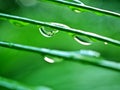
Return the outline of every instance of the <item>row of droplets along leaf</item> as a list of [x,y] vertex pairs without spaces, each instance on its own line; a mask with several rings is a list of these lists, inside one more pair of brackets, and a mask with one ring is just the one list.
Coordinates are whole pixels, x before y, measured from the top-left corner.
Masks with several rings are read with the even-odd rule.
[[[49,38],[53,36],[59,32],[60,31],[53,28],[48,27],[46,26],[47,27],[43,26],[39,26],[39,32],[45,37]],[[3,18],[0,18],[0,20],[9,20],[9,22],[16,26],[20,26],[19,27],[28,25],[29,23],[24,22],[16,20]],[[83,39],[77,36],[73,36],[76,41],[83,45],[90,45],[90,43],[89,43]],[[63,24],[57,23],[53,23],[55,22],[51,23],[53,25],[66,28],[71,28],[68,26]],[[71,33],[71,35],[72,35],[72,34]]]
[[[55,35],[60,31],[53,28],[45,26],[39,26],[39,32],[45,37],[49,38]],[[79,44],[86,45],[91,45],[92,43],[90,38],[85,36],[75,35],[71,33],[72,34],[68,34],[71,35],[74,39],[74,40],[78,42]],[[20,21],[11,19],[1,18],[0,19],[1,20],[8,20],[8,21],[16,26],[22,27],[23,26],[29,25],[30,24],[22,21]],[[66,25],[60,23],[56,23],[52,22],[49,24],[56,26],[67,28],[69,29],[70,27]],[[105,42],[104,45],[105,43],[105,45],[109,43]]]
[[[68,33],[68,35],[72,36],[76,42],[77,41],[79,44],[87,46],[92,45],[92,43],[96,40],[94,39],[93,38],[81,35],[77,35],[72,33]],[[55,35],[60,31],[55,29],[54,28],[42,26],[39,27],[39,32],[45,37],[49,38],[54,36]],[[70,27],[66,25],[58,23],[51,22],[52,25],[61,27],[68,28],[69,30]],[[109,43],[105,42],[103,43],[106,45]]]
[[[59,32],[59,30],[52,29],[54,28],[40,26],[39,31],[42,35],[48,38],[52,37],[53,36]],[[89,38],[85,37],[82,38],[81,36],[75,35],[71,33],[72,34],[68,34],[71,35],[74,39],[74,40],[83,45],[91,45],[91,42],[87,41],[90,40]],[[71,27],[68,26],[63,24],[57,23],[51,23],[51,24],[56,26],[56,25],[60,27],[69,28]],[[86,41],[86,39],[87,39],[87,40]]]
[[12,24],[19,27],[25,26],[30,24],[29,23],[21,21],[10,19],[0,17],[1,22],[2,21],[6,21],[6,20],[10,22]]
[[[53,36],[59,32],[60,31],[49,27],[39,26],[39,30],[42,35],[49,38]],[[68,34],[71,35],[73,38],[74,36],[75,41],[76,41],[81,44],[84,45],[89,45],[93,44],[90,42],[90,38],[89,38],[85,36],[75,35],[72,33]],[[96,52],[97,51],[87,50],[81,50],[74,53],[81,54],[86,56],[99,57],[100,57],[100,53]],[[44,60],[49,63],[54,63],[63,61],[63,59],[56,57],[46,56],[45,55]],[[17,26],[25,26],[29,24],[30,23],[27,23],[15,20],[9,19],[10,23],[11,23]],[[68,26],[63,24],[57,23],[52,22],[51,24],[56,26],[56,25],[60,27],[69,28],[71,27]],[[3,18],[2,18],[1,20],[7,20]],[[107,42],[104,43],[107,44]],[[47,29],[49,30],[46,30]]]

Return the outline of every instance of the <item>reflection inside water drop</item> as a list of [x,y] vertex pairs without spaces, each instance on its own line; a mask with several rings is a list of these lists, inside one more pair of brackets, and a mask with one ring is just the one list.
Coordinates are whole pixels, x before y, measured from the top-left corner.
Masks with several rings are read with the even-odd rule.
[[45,55],[44,60],[49,63],[53,63],[56,62],[52,59],[46,56]]
[[[53,28],[45,27],[40,27],[39,30],[40,33],[44,36],[49,38],[53,36],[59,32],[59,30],[54,30]],[[49,30],[46,30],[47,29]],[[52,29],[52,30],[51,31],[51,29]]]
[[64,60],[61,58],[49,56],[45,56],[44,59],[46,62],[51,63],[55,63],[62,62]]
[[86,40],[84,40],[86,39],[79,36],[74,36],[74,40],[83,45],[87,46],[92,44],[90,41]]
[[87,46],[92,44],[92,43],[78,36],[74,36],[74,40],[83,45]]

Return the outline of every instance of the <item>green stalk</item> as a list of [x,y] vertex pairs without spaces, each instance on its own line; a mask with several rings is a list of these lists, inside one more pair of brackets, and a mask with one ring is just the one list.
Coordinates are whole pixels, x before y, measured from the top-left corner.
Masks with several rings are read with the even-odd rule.
[[48,0],[46,1],[55,2],[60,4],[69,5],[67,6],[72,6],[83,9],[95,12],[97,12],[107,15],[115,16],[116,17],[120,17],[120,14],[115,12],[110,11],[98,8],[86,5],[84,5],[77,3],[72,2],[64,0]]
[[120,41],[114,39],[99,35],[94,33],[88,32],[81,30],[76,29],[68,27],[61,26],[64,24],[61,25],[60,23],[52,24],[54,23],[39,21],[31,19],[18,16],[12,15],[1,13],[0,12],[0,17],[10,19],[21,21],[33,24],[38,25],[40,25],[54,28],[62,31],[69,32],[73,33],[77,35],[82,35],[94,38],[98,40],[110,43],[114,45],[116,45],[120,46]]
[[44,48],[40,48],[29,46],[18,44],[10,43],[6,42],[2,42],[1,40],[0,45],[0,46],[14,49],[27,51],[32,52],[33,52],[44,55],[49,55],[62,58],[66,60],[70,60],[74,62],[84,62],[89,64],[92,65],[103,67],[108,69],[117,70],[115,71],[120,71],[120,63],[115,62],[106,60],[102,59],[104,58],[99,57],[95,57],[87,55],[84,55],[79,52],[81,51],[70,51],[72,52],[68,51],[64,51],[54,50]]
[[44,86],[39,86],[35,87],[27,86],[22,84],[17,81],[16,81],[3,77],[0,76],[0,86],[8,88],[10,90],[10,89],[13,90],[53,90],[49,88]]

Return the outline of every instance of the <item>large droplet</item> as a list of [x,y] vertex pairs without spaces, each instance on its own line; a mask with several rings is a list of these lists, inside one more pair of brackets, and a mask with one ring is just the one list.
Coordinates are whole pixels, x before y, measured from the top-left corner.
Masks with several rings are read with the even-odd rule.
[[15,20],[10,19],[9,22],[15,25],[20,27],[28,25],[29,23],[24,22]]
[[[54,30],[53,28],[45,27],[41,26],[39,29],[40,33],[44,36],[49,38],[53,36],[59,32],[59,30]],[[48,30],[47,31],[47,29],[48,29]]]
[[[79,36],[74,36],[74,40],[83,45],[87,45],[86,46],[93,44],[85,38],[83,38]],[[89,39],[89,38],[88,37],[88,39]]]

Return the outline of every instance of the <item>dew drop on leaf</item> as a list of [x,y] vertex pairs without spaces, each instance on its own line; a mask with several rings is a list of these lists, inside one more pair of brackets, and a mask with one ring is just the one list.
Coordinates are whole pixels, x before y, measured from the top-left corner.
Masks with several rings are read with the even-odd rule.
[[74,6],[69,6],[70,9],[76,13],[81,13],[80,9],[78,8],[72,7]]
[[[52,37],[53,36],[59,32],[59,30],[54,30],[53,28],[45,27],[43,27],[43,26],[39,28],[39,32],[44,36],[48,38]],[[48,30],[47,31],[47,29],[48,29]]]
[[46,62],[51,63],[57,63],[63,61],[63,59],[56,57],[49,56],[45,56],[44,59]]
[[105,42],[103,43],[106,45],[109,43]]
[[83,45],[87,46],[93,44],[89,41],[85,40],[85,38],[82,38],[78,36],[74,36],[74,40]]
[[[76,13],[80,13],[84,11],[83,10],[79,8],[77,8],[73,6],[69,6],[70,9]],[[84,3],[79,0],[70,0],[72,1],[68,0],[71,2],[82,5],[86,5]]]
[[45,55],[44,60],[49,63],[53,63],[56,62],[52,59],[46,56]]
[[28,25],[29,23],[24,22],[15,20],[10,19],[9,22],[12,23],[12,24],[20,27]]

